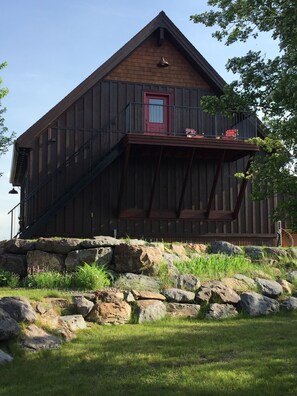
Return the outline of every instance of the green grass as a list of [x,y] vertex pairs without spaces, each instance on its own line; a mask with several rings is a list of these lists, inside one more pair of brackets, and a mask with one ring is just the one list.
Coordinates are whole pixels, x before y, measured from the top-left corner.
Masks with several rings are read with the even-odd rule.
[[177,395],[264,396],[297,395],[297,366],[296,341],[297,313],[251,319],[241,318],[221,322],[188,320],[170,320],[143,325],[107,326],[93,326],[91,330],[83,331],[74,342],[64,344],[61,349],[36,353],[16,352],[15,362],[0,367],[0,396],[19,396],[106,395],[110,396],[129,395]]
[[269,278],[274,278],[276,274],[275,269],[267,264],[259,264],[253,263],[247,258],[243,256],[229,256],[222,254],[213,254],[209,255],[204,255],[194,258],[189,261],[176,262],[175,265],[177,267],[181,274],[185,274],[190,273],[197,276],[203,281],[211,279],[221,279],[224,277],[230,277],[237,273],[245,274],[245,275],[253,277],[263,273]]
[[35,301],[42,301],[44,297],[45,298],[50,297],[59,297],[70,298],[70,294],[64,291],[59,291],[55,289],[36,289],[20,288],[12,289],[7,287],[1,287],[0,290],[0,298],[3,297],[9,297],[13,296],[18,297],[25,297],[31,299]]

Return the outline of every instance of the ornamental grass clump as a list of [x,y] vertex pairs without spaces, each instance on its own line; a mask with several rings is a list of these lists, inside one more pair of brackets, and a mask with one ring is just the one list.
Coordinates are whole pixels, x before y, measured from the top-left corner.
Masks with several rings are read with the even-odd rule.
[[25,282],[25,286],[30,288],[51,289],[69,289],[71,286],[71,275],[67,274],[63,274],[59,272],[55,271],[43,271],[45,272],[40,271],[35,273],[28,276]]
[[104,265],[98,265],[95,263],[89,264],[85,263],[85,264],[77,269],[72,275],[72,286],[77,289],[82,290],[92,290],[101,289],[110,285],[112,278],[110,274]]

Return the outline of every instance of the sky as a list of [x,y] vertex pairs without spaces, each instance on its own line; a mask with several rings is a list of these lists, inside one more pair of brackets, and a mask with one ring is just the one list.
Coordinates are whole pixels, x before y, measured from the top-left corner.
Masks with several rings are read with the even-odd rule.
[[[247,44],[236,44],[228,47],[211,37],[212,30],[202,25],[197,25],[190,21],[190,15],[208,10],[207,0],[154,0],[148,1],[136,0],[1,0],[1,34],[0,63],[7,60],[8,66],[0,72],[4,87],[9,87],[9,93],[2,101],[2,106],[6,107],[5,123],[10,132],[14,131],[17,138],[136,34],[159,13],[162,9],[173,22],[223,78],[229,83],[234,77],[226,72],[225,67],[228,58],[245,54],[248,49],[260,50],[264,48],[268,55],[276,53],[276,44],[267,36]],[[7,194],[12,188],[9,179],[12,157],[12,149],[5,155],[0,157],[0,172],[4,173],[0,180],[0,240],[9,239],[11,232],[10,227],[11,217],[7,214],[19,201],[20,195]],[[14,218],[14,235],[17,231],[17,219]]]

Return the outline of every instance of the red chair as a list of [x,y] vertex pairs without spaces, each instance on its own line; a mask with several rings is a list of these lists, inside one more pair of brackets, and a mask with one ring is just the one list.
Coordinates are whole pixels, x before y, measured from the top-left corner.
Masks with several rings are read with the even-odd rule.
[[225,134],[225,138],[232,139],[236,139],[238,134],[238,129],[230,129],[226,130]]

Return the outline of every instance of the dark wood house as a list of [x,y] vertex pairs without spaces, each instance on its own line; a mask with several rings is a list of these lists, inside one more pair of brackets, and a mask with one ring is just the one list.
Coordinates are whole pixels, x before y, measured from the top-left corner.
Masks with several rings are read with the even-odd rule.
[[25,238],[40,236],[69,236],[84,237],[98,235],[112,235],[150,239],[206,241],[222,239],[238,243],[273,244],[275,239],[275,226],[270,217],[275,203],[272,199],[255,204],[249,197],[251,187],[234,176],[235,172],[246,170],[252,157],[258,152],[258,147],[245,140],[260,133],[257,127],[257,120],[247,114],[211,115],[203,112],[199,106],[200,100],[204,95],[220,95],[225,84],[223,80],[162,11],[159,15],[91,75],[16,140],[11,175],[11,184],[21,187],[20,218],[20,237]]

